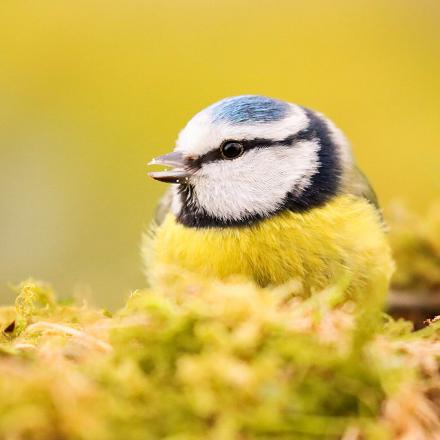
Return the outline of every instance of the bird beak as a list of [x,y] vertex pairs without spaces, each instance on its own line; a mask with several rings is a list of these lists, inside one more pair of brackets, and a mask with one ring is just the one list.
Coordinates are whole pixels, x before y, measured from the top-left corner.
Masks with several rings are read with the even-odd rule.
[[188,179],[191,174],[189,170],[186,168],[187,164],[185,159],[182,153],[176,151],[157,157],[148,163],[148,165],[161,165],[174,168],[169,170],[154,172],[149,172],[148,175],[154,179],[162,182],[178,184],[183,184],[187,183]]

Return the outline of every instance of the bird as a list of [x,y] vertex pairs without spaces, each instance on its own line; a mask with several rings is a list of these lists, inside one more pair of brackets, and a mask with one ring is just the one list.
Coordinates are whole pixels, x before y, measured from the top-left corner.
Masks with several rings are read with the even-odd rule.
[[283,285],[291,280],[299,280],[305,294],[310,295],[343,281],[350,296],[367,295],[374,290],[386,291],[394,266],[387,238],[387,231],[375,193],[365,176],[356,165],[350,144],[342,132],[322,113],[278,99],[256,95],[241,95],[222,99],[193,116],[179,134],[173,151],[153,159],[148,165],[159,165],[167,169],[148,173],[151,178],[171,185],[157,208],[155,224],[143,245],[143,253],[150,279],[155,279],[154,274],[166,268],[226,282],[241,277],[263,287]]

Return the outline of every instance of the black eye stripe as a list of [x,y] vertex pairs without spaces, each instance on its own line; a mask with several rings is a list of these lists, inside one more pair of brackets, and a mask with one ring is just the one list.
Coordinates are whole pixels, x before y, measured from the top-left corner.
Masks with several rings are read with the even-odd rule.
[[[268,148],[274,146],[290,146],[298,141],[311,140],[317,137],[315,128],[313,126],[280,140],[276,140],[263,138],[259,138],[244,140],[232,139],[224,141],[222,145],[228,142],[237,142],[243,145],[244,149],[244,152],[257,148]],[[189,166],[193,168],[200,168],[203,164],[216,161],[225,160],[229,160],[224,157],[219,147],[212,150],[207,153],[189,161]]]

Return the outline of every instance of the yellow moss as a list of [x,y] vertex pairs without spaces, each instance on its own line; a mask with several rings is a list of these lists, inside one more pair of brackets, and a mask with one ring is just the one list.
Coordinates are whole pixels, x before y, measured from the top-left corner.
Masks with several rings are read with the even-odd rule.
[[394,204],[387,210],[387,216],[390,226],[390,240],[397,266],[392,282],[394,287],[400,289],[412,289],[417,290],[436,289],[440,288],[440,201],[432,204],[425,215],[417,215],[411,212],[401,204]]
[[10,308],[0,311],[0,317],[22,319],[22,329],[4,334],[0,347],[0,438],[29,440],[80,439],[84,440],[157,439],[246,439],[269,438],[322,439],[342,438],[401,439],[413,434],[440,435],[438,420],[439,402],[433,398],[440,390],[437,360],[440,356],[440,331],[436,322],[420,333],[410,334],[408,326],[388,319],[382,322],[378,303],[371,305],[367,291],[361,308],[340,299],[346,284],[331,287],[309,298],[298,295],[299,284],[295,282],[275,288],[263,288],[238,280],[234,283],[215,282],[180,274],[175,285],[159,285],[153,290],[134,292],[125,307],[111,318],[101,311],[84,306],[60,304],[47,286],[29,281],[21,285],[13,317]]

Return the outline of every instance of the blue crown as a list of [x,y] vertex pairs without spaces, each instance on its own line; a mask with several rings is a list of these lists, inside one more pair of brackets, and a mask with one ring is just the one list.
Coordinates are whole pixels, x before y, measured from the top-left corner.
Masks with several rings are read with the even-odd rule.
[[255,95],[243,95],[224,99],[207,108],[212,111],[213,118],[213,122],[226,122],[234,124],[257,123],[269,123],[283,119],[287,114],[290,106],[285,102],[271,98]]

